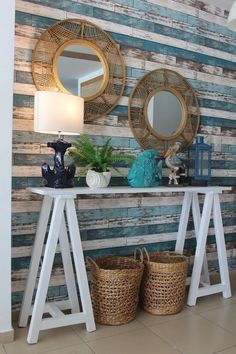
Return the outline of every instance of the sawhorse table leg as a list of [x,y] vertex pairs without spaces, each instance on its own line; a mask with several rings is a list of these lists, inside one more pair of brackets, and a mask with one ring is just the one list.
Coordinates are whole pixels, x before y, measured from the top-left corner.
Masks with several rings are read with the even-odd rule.
[[[96,330],[93,314],[82,248],[75,208],[74,199],[71,197],[59,197],[54,198],[54,203],[49,232],[45,249],[38,287],[32,313],[32,317],[27,340],[30,344],[38,342],[39,330],[59,327],[81,323],[85,323],[88,331],[92,331]],[[45,197],[43,203],[38,226],[26,290],[21,312],[19,326],[26,326],[31,310],[31,305],[36,278],[41,255],[52,203],[52,198]],[[60,302],[46,303],[46,299],[53,262],[56,251],[58,239],[60,243],[66,282],[68,289],[69,301]],[[79,313],[79,306],[71,257],[68,236],[66,229],[64,214],[65,209],[68,223],[70,237],[72,245],[72,251],[82,306],[82,311]],[[66,315],[60,310],[70,308],[73,312],[70,314]],[[50,312],[51,318],[42,319],[44,312]]]
[[[190,306],[194,306],[198,297],[204,296],[221,292],[223,292],[223,296],[227,298],[232,296],[231,295],[229,276],[227,261],[227,257],[224,238],[224,234],[221,214],[220,207],[219,195],[211,192],[206,194],[203,207],[202,216],[200,222],[198,234],[197,239],[197,243],[192,274],[191,281],[187,303]],[[212,211],[213,209],[213,221],[214,223],[218,257],[219,261],[219,267],[221,278],[221,283],[213,285],[208,284],[203,284],[203,286],[199,288],[200,282],[200,278],[203,265],[204,256],[206,245],[208,230]]]
[[[197,193],[187,192],[186,192],[184,196],[182,211],[181,213],[179,226],[176,243],[175,250],[175,252],[183,254],[184,245],[189,217],[191,207],[192,205],[192,211],[193,217],[194,227],[196,238],[198,237],[199,229],[200,222],[201,218],[199,203],[198,197]],[[210,283],[207,259],[205,251],[204,252],[203,264],[202,271],[202,275],[201,277],[205,284],[206,283]]]
[[[192,274],[187,304],[190,306],[194,306],[198,297],[212,294],[222,292],[225,298],[231,297],[231,293],[228,268],[223,226],[220,205],[219,194],[211,192],[206,193],[201,216],[200,211],[199,202],[197,193],[191,192],[186,192],[184,198],[176,244],[175,251],[181,253],[183,252],[184,244],[189,216],[190,210],[192,205],[193,219],[197,245],[195,254]],[[206,245],[209,226],[212,210],[213,212],[213,218],[217,248],[217,250],[221,280],[221,284],[211,285],[210,283],[206,253]]]

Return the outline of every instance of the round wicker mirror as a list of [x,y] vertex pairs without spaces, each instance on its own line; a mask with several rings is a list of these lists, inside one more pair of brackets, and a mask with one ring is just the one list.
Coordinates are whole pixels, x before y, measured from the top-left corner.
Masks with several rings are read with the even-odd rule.
[[85,100],[85,120],[90,120],[105,115],[112,110],[123,93],[125,81],[125,65],[119,49],[111,37],[104,31],[92,23],[84,20],[76,19],[68,19],[59,22],[53,25],[43,32],[37,43],[33,52],[32,65],[32,70],[34,82],[38,90],[68,92],[82,96]]
[[151,72],[142,77],[135,86],[131,94],[129,101],[129,123],[135,138],[142,148],[147,149],[157,149],[159,156],[164,156],[169,147],[176,142],[181,142],[180,151],[183,151],[193,140],[197,132],[199,124],[199,107],[196,94],[186,80],[179,74],[171,70],[165,69],[159,69]]

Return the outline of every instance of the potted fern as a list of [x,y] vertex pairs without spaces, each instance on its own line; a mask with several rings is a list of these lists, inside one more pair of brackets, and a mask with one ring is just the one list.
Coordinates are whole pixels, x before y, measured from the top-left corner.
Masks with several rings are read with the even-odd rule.
[[86,182],[88,186],[92,188],[96,188],[107,187],[109,183],[111,178],[111,174],[110,167],[112,167],[119,172],[119,171],[114,165],[118,162],[122,161],[126,161],[130,162],[133,161],[133,156],[115,153],[113,148],[110,144],[111,138],[108,139],[102,147],[95,146],[91,140],[85,135],[81,134],[77,140],[78,141],[73,142],[73,147],[69,151],[69,155],[73,158],[75,165],[84,167],[80,174],[81,175],[86,172]]

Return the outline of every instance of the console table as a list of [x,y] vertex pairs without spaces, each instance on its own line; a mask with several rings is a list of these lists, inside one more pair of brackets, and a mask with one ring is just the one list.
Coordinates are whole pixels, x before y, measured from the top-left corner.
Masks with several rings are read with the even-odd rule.
[[[182,253],[185,239],[190,210],[192,207],[192,212],[197,243],[187,305],[194,306],[198,297],[221,292],[225,298],[231,297],[231,292],[221,212],[219,196],[223,191],[229,191],[232,187],[213,187],[158,187],[148,188],[114,187],[95,189],[84,187],[61,189],[56,189],[44,187],[32,188],[27,189],[34,193],[44,196],[41,210],[32,254],[30,267],[19,320],[19,327],[26,327],[30,315],[32,315],[27,341],[31,344],[37,342],[40,330],[59,327],[81,323],[85,323],[87,330],[92,331],[96,330],[93,314],[83,253],[74,199],[79,195],[154,193],[173,193],[180,192],[184,193],[182,208],[176,242],[175,252]],[[69,300],[47,303],[46,299],[49,282],[58,241],[60,245]],[[214,285],[210,285],[205,249],[210,219],[212,214],[214,223],[221,282]],[[34,305],[31,306],[40,260],[43,255],[43,260]],[[205,194],[202,213],[200,211],[198,195]],[[77,285],[80,294],[82,309],[80,309],[77,294]],[[49,223],[49,230],[44,252],[44,241],[48,225]],[[71,256],[73,257],[77,282],[74,275]],[[51,318],[43,318],[43,313],[49,313]],[[62,310],[70,309],[72,313],[64,314]],[[66,226],[66,219],[68,224],[68,232]],[[72,254],[71,254],[69,240],[71,244]]]

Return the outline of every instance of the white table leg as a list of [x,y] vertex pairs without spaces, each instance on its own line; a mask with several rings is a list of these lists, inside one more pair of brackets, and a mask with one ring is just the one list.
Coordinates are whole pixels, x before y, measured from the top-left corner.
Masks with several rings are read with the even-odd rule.
[[223,286],[223,294],[224,298],[228,298],[232,296],[231,291],[229,275],[226,250],[225,243],[223,226],[221,212],[219,196],[220,195],[216,194],[214,195],[213,214],[213,219],[214,223],[215,233],[217,248],[218,257],[221,282]]
[[[197,193],[193,193],[192,210],[193,215],[194,227],[195,231],[196,239],[198,238],[200,222],[201,220],[201,216],[200,212],[199,201]],[[210,280],[208,268],[208,264],[206,254],[206,252],[204,252],[203,264],[202,273],[202,278],[204,283],[210,284]]]
[[46,195],[43,200],[42,206],[39,218],[34,244],[32,251],[31,261],[29,268],[29,272],[23,298],[19,319],[19,327],[26,327],[31,310],[32,299],[36,281],[40,260],[42,253],[45,236],[48,224],[49,217],[52,204],[52,198]]
[[84,259],[81,240],[79,228],[77,218],[74,199],[70,198],[72,199],[67,199],[66,204],[66,213],[71,241],[76,272],[78,284],[79,284],[79,288],[81,299],[83,313],[85,314],[85,318],[86,328],[89,332],[96,330],[93,313],[92,306],[89,289],[87,276]]
[[53,264],[55,254],[61,225],[61,221],[63,216],[63,212],[65,204],[65,199],[57,197],[55,199],[52,217],[47,241],[45,249],[44,258],[43,262],[37,291],[35,301],[33,308],[32,317],[29,329],[27,340],[29,344],[37,343],[39,334],[41,321],[44,310],[47,292]]
[[213,202],[213,193],[211,192],[206,194],[204,202],[201,220],[200,224],[195,255],[193,268],[190,287],[189,292],[187,303],[190,306],[194,306],[196,303],[196,298],[197,298],[201,272],[202,268],[204,255],[208,231],[211,214]]
[[175,252],[180,253],[182,254],[183,252],[184,245],[186,234],[187,226],[189,218],[190,209],[192,201],[192,192],[185,192],[184,196],[182,209],[180,219],[179,225],[176,242],[175,248]]
[[65,274],[65,278],[67,287],[69,300],[70,300],[72,313],[75,313],[80,311],[76,286],[71,256],[70,252],[70,248],[67,231],[66,228],[64,214],[63,216],[61,226],[61,231],[59,235],[60,250],[61,250],[63,265],[64,270]]

